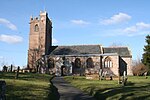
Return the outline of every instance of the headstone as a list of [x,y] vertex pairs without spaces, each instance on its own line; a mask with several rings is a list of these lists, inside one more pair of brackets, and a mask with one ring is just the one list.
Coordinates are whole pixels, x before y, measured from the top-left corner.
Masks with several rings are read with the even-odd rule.
[[12,72],[13,67],[12,63],[11,65],[10,72]]
[[0,81],[0,100],[6,100],[5,92],[6,90],[6,82],[4,81]]
[[102,79],[103,70],[101,69],[99,69],[99,80],[103,80]]
[[147,80],[148,76],[147,78],[147,72],[145,72],[144,75]]
[[122,80],[122,85],[125,86],[127,82],[126,70],[125,72],[124,70]]
[[19,75],[19,73],[20,67],[18,65],[16,76],[15,78],[17,79]]

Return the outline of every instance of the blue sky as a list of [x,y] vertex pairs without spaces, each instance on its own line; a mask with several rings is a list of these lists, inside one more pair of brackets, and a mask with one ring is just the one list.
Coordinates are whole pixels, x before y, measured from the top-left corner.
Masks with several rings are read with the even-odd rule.
[[46,10],[48,14],[49,18],[51,18],[53,23],[53,45],[67,45],[90,44],[100,44],[104,46],[113,46],[117,45],[122,46],[128,46],[131,50],[133,55],[133,59],[137,59],[137,57],[141,57],[145,43],[145,36],[150,34],[150,5],[149,7],[150,1],[148,0],[1,0],[0,7],[0,65],[6,64],[10,65],[11,63],[17,66],[23,66],[27,64],[27,56],[29,33],[29,24],[30,16],[36,17],[39,16],[40,11]]

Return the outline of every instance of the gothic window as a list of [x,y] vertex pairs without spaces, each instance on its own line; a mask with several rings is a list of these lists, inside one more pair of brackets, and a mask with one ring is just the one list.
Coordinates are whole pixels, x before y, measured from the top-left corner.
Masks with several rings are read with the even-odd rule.
[[36,24],[34,28],[34,31],[37,32],[39,31],[39,28],[37,24]]
[[48,61],[48,68],[54,68],[54,59],[53,58],[49,58]]
[[105,68],[109,68],[114,67],[112,65],[112,61],[110,57],[106,57],[104,61],[104,66]]
[[78,58],[76,58],[75,61],[75,68],[80,68],[81,66],[81,60]]
[[88,58],[86,61],[86,67],[89,68],[93,68],[94,66],[93,59],[92,58]]

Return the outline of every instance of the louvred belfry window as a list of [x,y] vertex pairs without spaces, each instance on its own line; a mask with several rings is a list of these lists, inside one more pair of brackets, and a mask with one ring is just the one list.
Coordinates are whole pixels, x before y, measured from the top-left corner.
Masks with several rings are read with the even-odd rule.
[[37,24],[36,24],[34,28],[34,31],[37,32],[39,31],[39,28]]

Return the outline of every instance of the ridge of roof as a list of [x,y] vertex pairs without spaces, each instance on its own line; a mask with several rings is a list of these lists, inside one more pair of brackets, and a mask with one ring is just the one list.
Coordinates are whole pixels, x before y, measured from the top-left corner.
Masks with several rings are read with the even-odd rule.
[[67,47],[76,46],[103,46],[100,44],[80,44],[82,45],[78,44],[80,45],[58,45],[58,47],[64,47],[62,46],[66,47],[69,46]]
[[126,46],[111,46],[109,47],[102,47],[105,48],[129,48]]
[[119,54],[121,56],[132,56],[131,51],[129,48],[130,47],[125,46],[127,47],[123,46],[119,46],[117,47],[103,47],[104,51],[104,53],[115,53],[115,52]]
[[74,54],[97,54],[102,53],[101,48],[100,50],[101,45],[73,45],[69,46],[59,46],[52,50],[51,54],[55,54],[60,55],[65,54],[69,55]]

